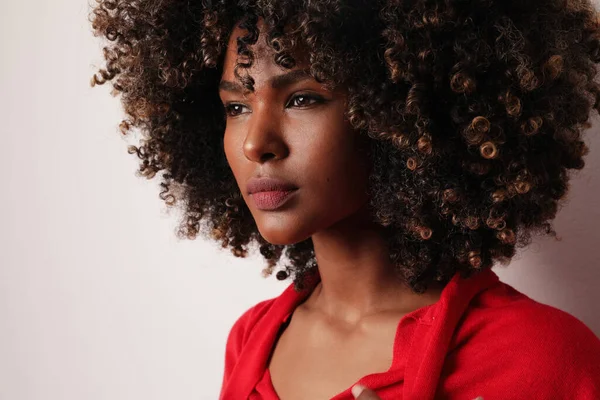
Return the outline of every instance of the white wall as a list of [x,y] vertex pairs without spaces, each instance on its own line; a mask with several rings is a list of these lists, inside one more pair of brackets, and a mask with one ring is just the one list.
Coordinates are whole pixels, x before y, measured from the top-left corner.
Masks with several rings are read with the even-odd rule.
[[[137,164],[116,131],[121,114],[119,101],[108,94],[108,87],[90,89],[88,79],[101,63],[101,44],[90,34],[85,1],[77,0],[20,2],[3,0],[0,4],[0,115],[2,123],[0,154],[0,356],[0,400],[115,400],[216,399],[221,381],[225,340],[232,323],[243,311],[260,300],[278,295],[288,283],[262,279],[260,260],[240,260],[202,240],[178,242],[173,233],[178,215],[167,215],[155,181],[147,181],[134,175]],[[600,310],[599,215],[597,198],[600,193],[600,143],[595,126],[590,133],[588,167],[573,183],[570,203],[562,211],[555,224],[564,241],[539,240],[506,270],[496,269],[502,279],[536,299],[572,313],[600,335]]]

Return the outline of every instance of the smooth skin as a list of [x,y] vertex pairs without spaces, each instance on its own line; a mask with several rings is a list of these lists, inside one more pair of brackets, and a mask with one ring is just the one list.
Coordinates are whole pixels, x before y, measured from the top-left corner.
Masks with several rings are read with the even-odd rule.
[[[394,275],[382,232],[372,221],[367,210],[367,183],[371,165],[366,138],[353,130],[345,117],[346,93],[343,87],[329,91],[314,79],[302,73],[308,66],[303,53],[293,54],[298,64],[290,71],[273,62],[273,50],[264,43],[263,20],[259,19],[260,38],[252,48],[255,54],[254,64],[247,71],[255,79],[254,92],[244,93],[234,73],[237,55],[237,38],[247,32],[237,26],[231,34],[225,59],[219,94],[226,110],[227,121],[223,139],[226,158],[261,235],[272,244],[293,244],[312,237],[321,281],[303,303],[295,309],[289,325],[276,343],[268,366],[273,385],[280,398],[290,400],[330,398],[346,390],[366,375],[389,370],[398,322],[405,314],[438,301],[443,288],[432,286],[425,294],[416,294]],[[281,208],[270,211],[257,209],[246,189],[248,179],[256,176],[273,176],[292,182],[299,188]],[[379,398],[366,391],[361,400]]]

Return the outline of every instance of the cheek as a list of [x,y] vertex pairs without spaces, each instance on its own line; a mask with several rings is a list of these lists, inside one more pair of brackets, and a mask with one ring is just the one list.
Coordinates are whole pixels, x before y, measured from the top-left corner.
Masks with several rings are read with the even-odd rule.
[[240,180],[243,179],[242,174],[243,153],[241,151],[241,144],[232,139],[236,136],[231,134],[225,134],[223,140],[224,154],[230,169],[236,181],[237,184],[241,189]]
[[235,175],[237,171],[237,165],[239,162],[240,153],[238,148],[238,144],[234,139],[235,135],[231,134],[226,131],[223,137],[223,144],[225,156],[229,165]]
[[357,134],[344,125],[338,124],[334,126],[328,123],[329,127],[311,135],[311,140],[307,140],[302,150],[305,156],[304,161],[305,176],[312,181],[311,186],[319,197],[323,196],[325,200],[335,203],[339,200],[341,204],[354,204],[353,198],[358,202],[364,201],[363,193],[365,192],[368,178],[368,161],[364,152],[360,150]]
[[311,156],[311,163],[322,162],[324,169],[335,175],[335,178],[340,181],[347,181],[358,177],[354,174],[358,174],[364,167],[365,162],[363,153],[359,139],[358,133],[351,128],[348,122],[343,119],[343,115],[341,111],[318,123],[312,126],[318,127],[311,136],[313,136],[310,144],[310,148],[306,150]]

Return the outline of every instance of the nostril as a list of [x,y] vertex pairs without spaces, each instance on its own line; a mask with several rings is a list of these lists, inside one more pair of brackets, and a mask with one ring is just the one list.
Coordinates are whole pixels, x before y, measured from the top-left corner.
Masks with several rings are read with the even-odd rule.
[[272,153],[267,153],[261,156],[261,161],[268,161],[270,159],[275,157],[276,156]]

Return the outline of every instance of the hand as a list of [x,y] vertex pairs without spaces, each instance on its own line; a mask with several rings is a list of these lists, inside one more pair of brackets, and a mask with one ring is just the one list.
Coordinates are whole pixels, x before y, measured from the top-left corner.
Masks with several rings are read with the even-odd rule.
[[381,400],[381,398],[372,390],[362,385],[358,384],[352,387],[351,391],[355,399],[360,400]]
[[[360,400],[382,400],[374,391],[359,384],[353,386],[351,390],[353,395],[355,399]],[[472,400],[484,400],[484,398],[480,396]]]

